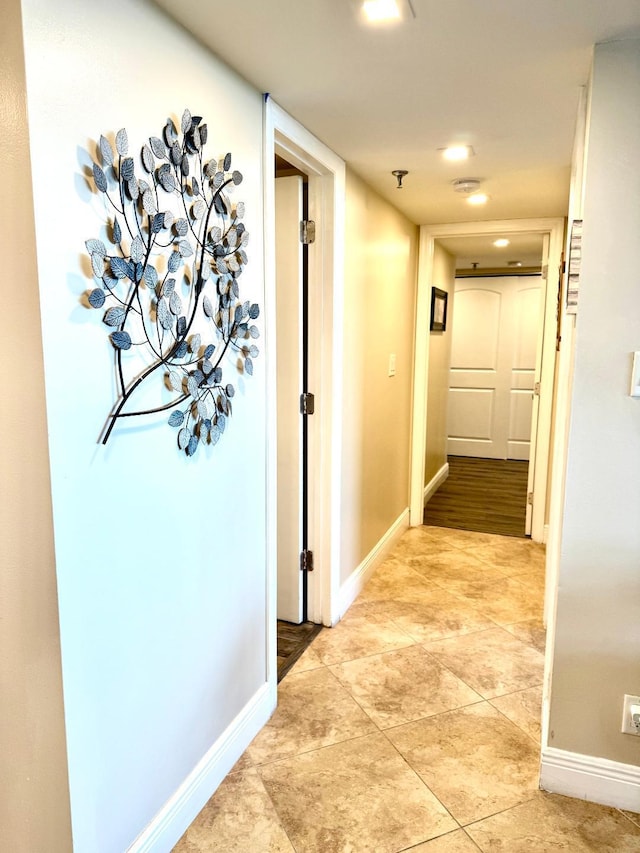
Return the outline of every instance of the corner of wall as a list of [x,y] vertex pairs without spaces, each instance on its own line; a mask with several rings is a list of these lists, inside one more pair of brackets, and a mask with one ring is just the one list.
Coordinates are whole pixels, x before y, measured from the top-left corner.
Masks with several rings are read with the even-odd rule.
[[[3,325],[4,357],[0,363],[0,376],[6,402],[0,422],[0,479],[4,496],[0,523],[1,597],[4,617],[0,620],[0,692],[3,709],[0,743],[3,765],[0,799],[3,806],[2,849],[23,853],[42,850],[65,853],[72,848],[59,632],[42,351],[28,131],[21,9],[20,0],[10,0],[3,7],[3,49],[0,61],[0,119],[3,129],[3,156],[0,160],[0,174],[5,212],[0,237],[3,264],[2,291],[4,304],[10,304],[14,320]],[[8,354],[19,354],[20,368]]]

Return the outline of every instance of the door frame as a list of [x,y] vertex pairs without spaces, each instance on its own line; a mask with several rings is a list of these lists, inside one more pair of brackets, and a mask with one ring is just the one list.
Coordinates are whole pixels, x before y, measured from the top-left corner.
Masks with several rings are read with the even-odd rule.
[[317,222],[315,248],[309,263],[309,383],[316,397],[316,412],[309,420],[309,494],[308,515],[309,535],[314,553],[314,571],[308,576],[308,620],[328,626],[334,625],[339,616],[337,604],[340,579],[340,555],[341,517],[340,508],[342,428],[341,410],[342,388],[345,190],[345,162],[294,119],[266,94],[264,122],[265,299],[267,442],[267,494],[266,517],[267,539],[267,616],[269,671],[276,668],[277,516],[277,386],[276,353],[275,184],[274,158],[276,151],[309,177],[309,216]]
[[532,540],[539,542],[546,542],[547,489],[550,455],[557,325],[556,321],[558,281],[563,249],[565,222],[563,218],[540,218],[536,219],[502,220],[421,226],[416,317],[410,485],[410,526],[420,526],[423,521],[426,436],[428,413],[427,386],[429,363],[428,335],[430,303],[430,290],[433,278],[435,244],[438,239],[449,237],[469,237],[531,233],[549,236],[549,250],[544,291],[544,317],[542,335],[542,353],[536,443],[533,493]]

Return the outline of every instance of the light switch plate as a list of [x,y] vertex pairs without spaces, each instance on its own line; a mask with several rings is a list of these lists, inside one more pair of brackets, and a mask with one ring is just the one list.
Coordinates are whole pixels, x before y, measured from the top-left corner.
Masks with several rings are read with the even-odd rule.
[[396,375],[396,354],[392,353],[389,357],[389,361],[388,376],[392,377]]

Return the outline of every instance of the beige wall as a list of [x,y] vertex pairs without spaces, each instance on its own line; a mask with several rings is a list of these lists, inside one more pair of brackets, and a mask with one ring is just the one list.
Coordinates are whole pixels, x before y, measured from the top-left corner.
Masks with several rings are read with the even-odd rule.
[[2,288],[4,313],[3,332],[3,356],[0,367],[3,401],[0,422],[0,477],[2,502],[0,516],[0,764],[0,847],[14,853],[64,853],[71,850],[71,838],[54,555],[42,354],[26,107],[21,15],[19,0],[8,0],[3,7],[2,42],[0,46],[0,122],[3,129],[0,168],[3,213],[0,243],[3,260]]
[[[341,574],[343,581],[351,574],[408,506],[411,398],[418,229],[396,210],[371,190],[353,173],[347,172],[346,197],[344,364],[342,504],[343,529]],[[388,377],[389,356],[396,355],[396,376]]]
[[640,400],[629,398],[631,353],[640,348],[640,324],[638,274],[640,263],[640,169],[637,156],[640,131],[640,41],[625,41],[595,47],[585,184],[582,268],[576,331],[575,361],[568,457],[550,713],[550,746],[633,765],[640,764],[640,738],[620,733],[623,693],[640,694],[640,569]]
[[426,332],[429,336],[426,451],[425,456],[425,486],[436,476],[447,460],[447,410],[451,348],[451,334],[453,314],[453,294],[455,275],[455,258],[436,242],[434,249],[433,274],[432,285],[449,293],[446,330],[442,332]]

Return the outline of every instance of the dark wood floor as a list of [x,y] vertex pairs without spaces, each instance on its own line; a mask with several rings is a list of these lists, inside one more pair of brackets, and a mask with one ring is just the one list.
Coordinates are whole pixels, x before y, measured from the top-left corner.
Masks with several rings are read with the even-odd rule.
[[304,622],[300,624],[295,624],[278,620],[277,625],[277,653],[278,683],[295,663],[323,627],[310,622]]
[[525,536],[525,524],[528,466],[527,461],[499,460],[449,456],[449,477],[432,497],[425,507],[424,524],[429,525],[523,537]]

